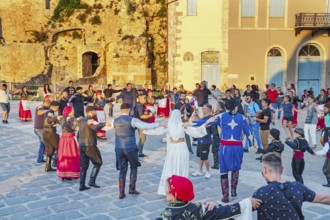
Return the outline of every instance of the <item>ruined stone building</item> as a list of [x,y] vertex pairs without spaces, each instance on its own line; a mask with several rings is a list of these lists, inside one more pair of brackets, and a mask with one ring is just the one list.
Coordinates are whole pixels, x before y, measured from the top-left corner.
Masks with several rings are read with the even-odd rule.
[[[164,24],[164,0],[158,0],[54,0],[0,0],[0,79],[9,82],[29,82],[32,78],[33,83],[42,83],[46,81],[61,86],[66,85],[70,79],[82,84],[97,83],[101,84],[112,83],[121,86],[127,82],[143,85],[147,82],[162,85],[166,71],[164,65],[161,65],[165,56],[164,35],[161,31]],[[146,3],[153,3],[152,7]]]

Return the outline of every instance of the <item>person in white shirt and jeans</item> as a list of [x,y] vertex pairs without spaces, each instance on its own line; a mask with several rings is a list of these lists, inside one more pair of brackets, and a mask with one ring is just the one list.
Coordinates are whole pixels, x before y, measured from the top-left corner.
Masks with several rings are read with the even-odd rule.
[[6,124],[8,123],[8,119],[10,110],[9,95],[9,93],[7,89],[7,85],[3,83],[2,88],[0,91],[0,104],[3,111],[2,116],[2,122]]

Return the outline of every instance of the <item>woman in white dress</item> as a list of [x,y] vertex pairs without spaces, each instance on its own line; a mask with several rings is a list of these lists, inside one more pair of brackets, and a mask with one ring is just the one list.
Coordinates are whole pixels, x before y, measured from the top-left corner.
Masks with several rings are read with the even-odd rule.
[[159,185],[158,190],[158,195],[165,195],[165,186],[167,179],[173,175],[177,175],[189,178],[189,152],[186,144],[185,137],[185,132],[189,135],[196,138],[205,136],[206,135],[204,126],[198,127],[190,127],[184,128],[184,123],[182,123],[181,114],[180,110],[173,110],[169,119],[167,130],[163,127],[159,127],[154,129],[142,131],[148,135],[161,135],[166,134],[167,144],[167,153]]

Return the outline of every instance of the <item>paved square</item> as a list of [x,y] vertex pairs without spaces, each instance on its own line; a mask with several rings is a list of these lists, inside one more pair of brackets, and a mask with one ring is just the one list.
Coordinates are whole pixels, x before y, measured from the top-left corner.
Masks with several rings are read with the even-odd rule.
[[[8,125],[0,124],[0,219],[88,219],[96,219],[100,220],[107,219],[155,219],[165,207],[167,203],[163,197],[156,194],[166,152],[166,146],[160,142],[161,137],[157,136],[148,137],[145,147],[146,153],[149,157],[144,159],[138,173],[137,189],[142,193],[137,196],[128,195],[124,200],[118,200],[118,172],[115,168],[114,141],[114,130],[107,131],[107,141],[98,141],[104,163],[103,164],[97,182],[102,188],[79,192],[78,179],[71,182],[63,182],[57,177],[55,172],[44,173],[44,164],[40,165],[36,163],[36,158],[39,144],[37,138],[33,133],[33,122],[19,122],[17,113],[18,101],[11,101],[12,110]],[[244,154],[243,168],[240,174],[238,189],[238,198],[234,202],[251,196],[256,189],[266,183],[261,175],[260,162],[255,160],[255,150],[251,149],[249,153]],[[319,193],[330,193],[330,189],[320,186],[326,181],[321,169],[325,158],[316,157],[306,154],[306,165],[303,177],[307,186]],[[195,188],[195,200],[218,201],[221,197],[219,172],[212,169],[212,177],[208,181],[203,177],[191,178]],[[330,219],[330,206],[305,203],[303,209],[306,219]],[[293,180],[291,173],[291,159],[292,151],[287,146],[283,154],[284,166],[284,179]],[[190,172],[194,171],[197,166],[195,156],[191,155]],[[299,119],[299,126],[303,125],[304,114]],[[39,103],[35,102],[30,104],[33,110]],[[283,130],[277,121],[276,127],[281,129],[283,139]],[[119,115],[118,106],[116,106],[116,114]]]

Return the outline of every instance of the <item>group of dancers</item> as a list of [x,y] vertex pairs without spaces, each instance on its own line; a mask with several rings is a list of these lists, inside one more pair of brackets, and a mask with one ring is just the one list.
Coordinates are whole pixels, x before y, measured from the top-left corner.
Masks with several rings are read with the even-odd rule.
[[[45,162],[45,171],[55,171],[55,165],[57,174],[63,181],[80,178],[80,185],[79,190],[83,191],[92,187],[99,188],[95,181],[102,165],[102,156],[97,144],[97,139],[106,137],[103,128],[113,126],[115,133],[115,143],[116,167],[120,172],[118,180],[119,188],[119,198],[123,200],[125,196],[125,186],[128,164],[130,165],[130,175],[129,194],[140,194],[136,189],[137,171],[141,163],[139,159],[140,153],[135,138],[135,129],[140,129],[140,134],[149,135],[161,135],[166,134],[167,152],[158,190],[158,194],[165,195],[165,187],[168,179],[172,174],[189,178],[189,152],[192,146],[188,146],[191,137],[197,139],[201,170],[204,163],[208,173],[209,166],[204,155],[209,153],[208,149],[215,139],[214,131],[220,131],[217,150],[215,158],[219,164],[222,194],[222,202],[229,203],[229,190],[232,197],[237,197],[237,186],[244,152],[242,132],[244,133],[249,146],[254,145],[253,132],[248,120],[240,113],[240,109],[236,99],[229,99],[219,102],[218,97],[213,97],[217,102],[214,106],[209,105],[207,101],[200,99],[197,106],[180,99],[181,94],[186,99],[184,92],[170,96],[165,96],[165,108],[174,108],[162,116],[169,117],[168,122],[156,123],[155,119],[144,121],[133,117],[139,94],[134,97],[130,83],[128,84],[117,99],[122,98],[124,103],[120,106],[121,115],[114,120],[112,125],[108,123],[97,121],[96,110],[102,110],[107,103],[111,103],[112,107],[109,111],[109,116],[113,116],[113,94],[120,91],[113,90],[111,85],[103,92],[106,97],[102,97],[102,91],[94,91],[91,85],[85,93],[81,87],[74,88],[71,81],[70,86],[65,89],[59,102],[53,101],[46,95],[42,104],[36,108],[34,131],[40,141],[37,163]],[[324,186],[330,187],[330,157],[329,138],[323,135],[325,144],[323,150],[315,152],[309,146],[305,138],[305,131],[297,127],[294,132],[295,136],[284,141],[280,140],[279,130],[272,128],[269,136],[271,140],[267,148],[262,149],[258,148],[258,152],[262,153],[275,152],[281,154],[284,148],[283,142],[294,150],[292,162],[293,175],[297,181],[303,182],[302,175],[304,168],[304,152],[307,151],[314,155],[326,155],[326,160],[322,170],[327,178],[327,182]],[[31,113],[26,112],[24,100],[28,98],[29,93],[24,86],[22,90],[19,114],[21,120],[31,120]],[[87,187],[85,181],[90,160],[94,164]],[[200,117],[193,122],[189,119],[193,111]],[[224,109],[214,116],[205,113],[214,111],[213,106],[218,110]],[[56,129],[58,123],[62,128],[62,135],[58,135]],[[328,112],[325,105],[325,124],[328,124]],[[85,102],[94,104],[84,108]],[[43,160],[44,148],[46,152],[46,161]],[[144,102],[146,111],[151,107]],[[147,97],[151,98],[150,91],[146,91]],[[206,97],[210,94],[206,92],[201,94]],[[271,102],[263,98],[261,102]],[[312,107],[311,111],[317,111],[316,107]],[[327,128],[324,133],[329,134]],[[53,156],[53,164],[50,163]]]

